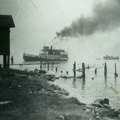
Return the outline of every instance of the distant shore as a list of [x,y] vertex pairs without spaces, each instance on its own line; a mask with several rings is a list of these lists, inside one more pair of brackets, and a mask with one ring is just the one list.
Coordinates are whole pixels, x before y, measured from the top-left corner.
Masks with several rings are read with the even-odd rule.
[[73,97],[71,98],[65,97],[69,95],[67,91],[61,88],[60,87],[48,82],[48,78],[44,72],[33,71],[29,71],[25,70],[24,71],[12,69],[6,69],[0,68],[0,119],[3,120],[15,120],[13,119],[22,120],[34,120],[32,119],[39,120],[98,120],[119,120],[119,110],[114,110],[108,105],[103,105],[97,102],[90,105],[85,105],[87,104],[82,103],[75,98]]

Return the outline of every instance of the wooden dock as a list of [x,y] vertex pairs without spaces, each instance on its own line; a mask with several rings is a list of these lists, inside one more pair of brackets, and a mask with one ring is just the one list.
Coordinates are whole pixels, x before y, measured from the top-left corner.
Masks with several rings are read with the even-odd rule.
[[[34,63],[30,62],[32,63],[18,63],[10,64],[10,66],[20,66],[21,67],[25,65],[41,65],[41,62]],[[55,64],[58,65],[60,63],[58,62],[42,62],[42,65],[49,65],[47,64],[54,66]],[[4,64],[0,64],[2,68],[3,65]]]

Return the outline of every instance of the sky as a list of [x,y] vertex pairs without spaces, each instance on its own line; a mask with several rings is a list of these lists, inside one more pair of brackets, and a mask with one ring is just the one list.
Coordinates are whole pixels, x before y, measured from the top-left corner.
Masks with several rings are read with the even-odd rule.
[[[74,57],[78,56],[78,50],[82,51],[79,53],[81,56],[85,56],[89,55],[97,57],[99,57],[98,52],[100,56],[107,54],[115,55],[119,55],[119,34],[120,30],[119,28],[119,24],[115,24],[115,25],[112,23],[119,23],[118,21],[119,19],[117,11],[119,9],[118,5],[116,8],[118,8],[114,10],[114,6],[118,1],[119,0],[115,0],[115,2],[110,2],[113,0],[56,0],[0,0],[0,14],[8,15],[12,15],[13,19],[15,23],[15,28],[11,28],[10,39],[10,45],[11,53],[14,57],[15,62],[18,63],[23,62],[23,58],[22,57],[24,52],[26,53],[35,54],[39,55],[39,50],[42,49],[43,44],[44,45],[52,45],[53,42],[56,43],[56,47],[63,48],[69,50],[70,53],[71,51],[71,56],[75,56]],[[66,38],[62,39],[62,40],[58,38],[53,41],[53,37],[56,37],[56,32],[61,32],[66,27],[70,27],[73,22],[79,26],[77,22],[83,18],[82,24],[84,29],[84,34],[80,34],[77,38],[74,34],[72,38]],[[91,23],[95,23],[97,22],[93,19],[99,18],[100,23],[96,25],[95,30],[91,28]],[[112,13],[113,15],[117,13],[115,16],[111,17]],[[89,25],[88,21],[90,20],[92,21]],[[105,21],[109,21],[108,26],[106,25],[108,22]],[[109,5],[110,7],[112,9],[109,9]],[[113,13],[110,11],[115,11]],[[113,20],[111,23],[111,18]],[[118,19],[114,19],[112,18],[116,18]],[[84,25],[88,25],[87,27]],[[88,30],[88,26],[90,26],[89,28]],[[76,27],[74,27],[75,29],[76,31]],[[89,31],[89,30],[93,32],[89,32]]]

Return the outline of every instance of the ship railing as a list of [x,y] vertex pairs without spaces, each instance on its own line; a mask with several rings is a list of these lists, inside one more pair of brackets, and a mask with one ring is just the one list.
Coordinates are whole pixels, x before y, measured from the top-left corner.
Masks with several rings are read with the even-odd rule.
[[52,58],[50,59],[54,58],[52,59],[58,59],[62,56],[58,55],[40,55],[39,58],[47,58],[45,59]]

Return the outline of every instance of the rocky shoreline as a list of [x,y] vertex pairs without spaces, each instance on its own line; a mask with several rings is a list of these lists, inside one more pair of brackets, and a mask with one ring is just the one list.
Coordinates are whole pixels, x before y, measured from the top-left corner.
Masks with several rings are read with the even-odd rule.
[[88,105],[84,103],[82,103],[75,98],[73,96],[72,98],[66,97],[70,94],[67,91],[49,82],[50,81],[57,79],[59,79],[54,76],[46,75],[46,71],[36,71],[38,70],[32,71],[24,70],[24,71],[12,69],[6,69],[0,68],[0,120],[15,120],[13,119],[22,120],[34,120],[32,119],[39,120],[119,120],[120,118],[120,110],[111,109],[113,108],[109,105],[109,99],[106,98],[102,99],[95,100],[92,104]]

